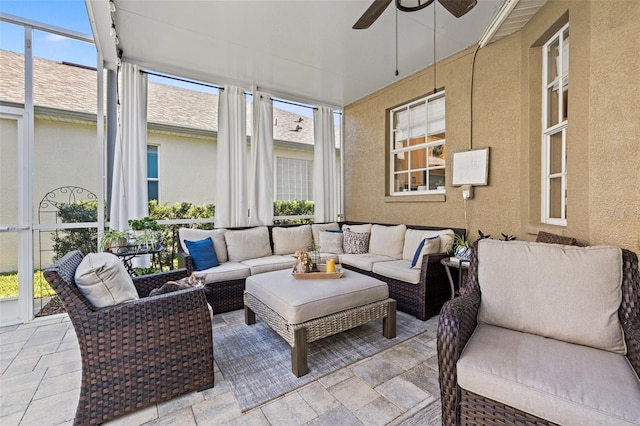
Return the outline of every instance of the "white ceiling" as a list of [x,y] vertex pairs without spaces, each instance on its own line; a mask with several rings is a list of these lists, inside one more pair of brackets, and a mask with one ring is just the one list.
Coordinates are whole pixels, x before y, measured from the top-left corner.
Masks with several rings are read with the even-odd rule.
[[86,0],[97,44],[108,63],[115,64],[115,50],[109,31],[113,15],[124,58],[153,70],[218,84],[235,84],[249,89],[254,86],[278,96],[303,102],[342,107],[431,64],[433,60],[433,9],[436,8],[436,50],[437,61],[477,43],[505,0],[478,0],[478,4],[462,18],[455,18],[437,3],[419,11],[410,13],[398,12],[398,62],[399,76],[395,77],[395,7],[393,2],[368,30],[352,30],[352,26],[373,0],[224,1],[218,0],[115,0],[116,13],[110,14],[107,0]]

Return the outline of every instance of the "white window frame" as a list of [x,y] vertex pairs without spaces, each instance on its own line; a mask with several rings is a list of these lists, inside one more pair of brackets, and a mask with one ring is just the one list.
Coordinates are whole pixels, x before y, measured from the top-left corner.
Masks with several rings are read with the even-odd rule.
[[[567,190],[567,164],[566,135],[568,123],[567,117],[563,117],[564,91],[558,87],[557,123],[549,126],[550,120],[549,111],[551,111],[548,91],[556,85],[568,86],[568,78],[569,72],[568,59],[566,63],[566,75],[562,76],[562,69],[553,81],[548,81],[549,74],[548,53],[551,46],[557,42],[559,54],[558,63],[561,64],[565,63],[565,33],[568,34],[569,24],[567,23],[544,44],[542,51],[542,132],[541,167],[541,221],[546,224],[562,226],[567,226],[566,208]],[[559,172],[551,173],[551,141],[557,134],[561,134],[561,168]],[[560,179],[561,185],[561,196],[560,217],[551,217],[551,195],[552,187],[551,182],[555,179]]]
[[309,201],[313,201],[313,159],[289,157],[284,155],[278,155],[277,154],[274,169],[275,186],[274,184],[275,192],[274,196],[276,200],[293,201],[286,199],[282,198],[283,194],[280,193],[279,182],[279,178],[283,170],[280,169],[281,164],[279,160],[292,161],[302,161],[306,162],[309,167],[310,173],[307,181],[310,186],[309,191],[309,196],[306,198],[297,198],[294,200],[303,199]]
[[[442,132],[437,133],[445,133],[445,138],[440,140],[429,142],[428,137],[430,134],[428,130],[429,119],[428,114],[428,104],[438,99],[445,99],[445,91],[440,92],[417,99],[389,110],[389,160],[389,186],[388,190],[390,196],[403,196],[435,194],[444,194],[446,191],[443,184],[437,189],[429,189],[429,172],[433,170],[442,170],[446,181],[446,164],[439,166],[430,166],[428,159],[429,148],[433,147],[442,146],[446,148],[446,108],[444,111],[445,126]],[[410,133],[413,126],[411,119],[411,108],[421,103],[425,103],[425,117],[418,122],[424,124],[424,132],[425,142],[417,145],[396,148],[396,135],[403,131],[407,133],[407,139],[411,139]],[[408,167],[406,171],[395,171],[395,161],[394,161],[396,154],[411,156],[412,151],[426,150],[427,163],[424,168],[416,169],[411,169],[411,160],[408,161]],[[410,178],[412,171],[424,172],[427,180],[423,182],[427,188],[423,190],[414,190],[410,188],[411,183],[409,179],[407,182],[407,190],[400,188],[396,191],[395,184],[395,176],[406,173]],[[401,112],[403,110],[407,111],[407,123],[405,127],[394,128],[394,114]]]

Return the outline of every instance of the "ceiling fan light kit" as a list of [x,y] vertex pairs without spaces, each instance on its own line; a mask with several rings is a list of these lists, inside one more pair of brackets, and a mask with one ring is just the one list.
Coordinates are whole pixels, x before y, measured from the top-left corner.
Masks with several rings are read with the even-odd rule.
[[[378,19],[392,1],[393,0],[375,0],[353,26],[352,29],[367,29]],[[454,16],[458,18],[464,15],[472,9],[477,4],[477,0],[437,0],[441,5]],[[420,10],[432,4],[436,0],[416,0],[412,1],[406,0],[395,0],[396,8],[401,11],[406,12],[412,12]]]

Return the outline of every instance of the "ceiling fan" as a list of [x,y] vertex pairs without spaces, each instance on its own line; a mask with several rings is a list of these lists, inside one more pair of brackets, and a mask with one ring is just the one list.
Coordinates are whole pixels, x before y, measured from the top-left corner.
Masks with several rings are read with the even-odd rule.
[[[352,27],[354,29],[365,29],[372,25],[384,11],[393,0],[375,0]],[[457,18],[462,16],[472,9],[476,4],[478,0],[438,0],[439,3],[448,11]],[[416,0],[408,2],[405,0],[395,0],[396,6],[398,10],[407,12],[417,11],[430,5],[436,0]],[[411,6],[406,4],[411,2]]]

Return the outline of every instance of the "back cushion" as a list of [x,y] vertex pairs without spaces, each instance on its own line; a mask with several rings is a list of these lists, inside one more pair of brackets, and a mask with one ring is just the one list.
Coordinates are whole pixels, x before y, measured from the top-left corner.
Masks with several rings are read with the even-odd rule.
[[481,291],[481,302],[478,317],[479,322],[498,326],[622,354],[627,353],[618,313],[622,298],[622,254],[619,248],[606,246],[580,247],[516,241],[507,242],[485,239],[478,242],[478,280]]
[[228,257],[225,238],[225,229],[206,230],[189,228],[179,228],[179,237],[182,248],[185,253],[189,254],[188,248],[186,247],[185,240],[195,241],[204,239],[208,237],[212,239],[215,251],[219,262],[222,263],[228,261]]
[[310,225],[301,225],[303,226],[291,227],[272,227],[272,234],[274,250],[274,254],[280,255],[283,254],[293,254],[297,250],[302,250],[306,251],[310,250],[313,242],[312,234]]
[[313,237],[313,241],[315,245],[320,245],[320,232],[328,230],[339,230],[340,228],[337,222],[330,223],[312,224],[311,227]]
[[343,231],[348,230],[350,230],[357,233],[367,233],[371,232],[372,224],[360,224],[352,225],[348,224],[344,224],[342,225],[342,229]]
[[91,305],[97,308],[101,308],[139,299],[137,291],[130,276],[127,272],[121,260],[113,254],[104,252],[105,253],[90,253],[85,256],[75,272],[75,280],[77,288],[87,299]]
[[371,234],[369,244],[369,253],[386,256],[389,256],[398,259],[402,258],[406,227],[404,224],[393,226],[386,226],[374,224],[371,229]]
[[412,261],[418,246],[425,239],[429,239],[433,237],[438,236],[440,240],[440,244],[437,253],[445,253],[451,247],[453,230],[449,229],[441,230],[429,230],[407,229],[405,235],[404,246],[402,252],[402,259]]
[[267,227],[259,227],[241,230],[227,230],[225,234],[225,238],[227,245],[228,256],[230,261],[238,262],[249,259],[253,259],[272,255],[269,239],[269,235]]

